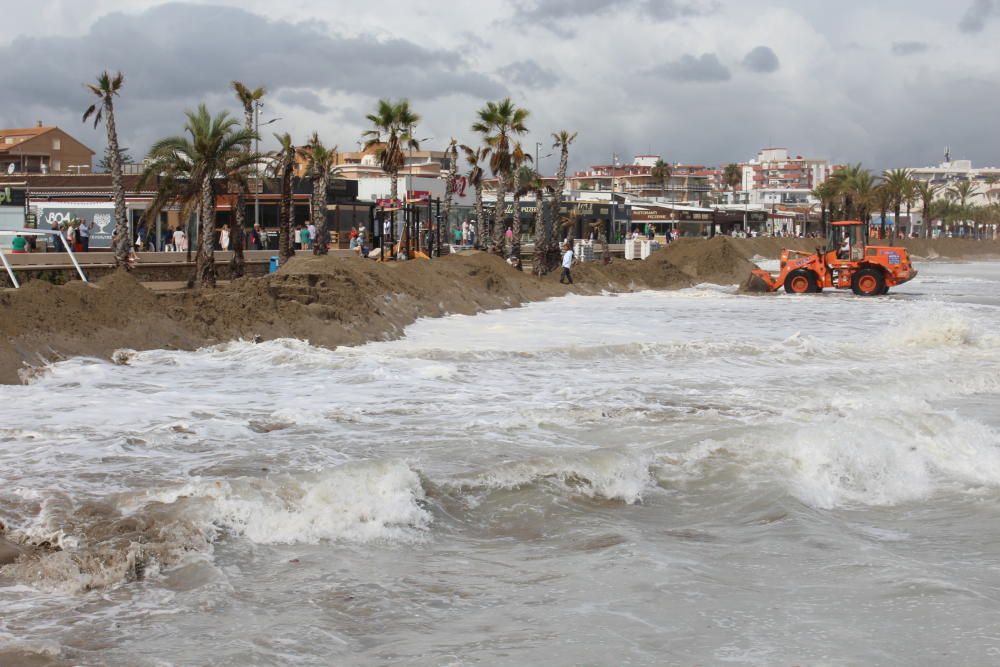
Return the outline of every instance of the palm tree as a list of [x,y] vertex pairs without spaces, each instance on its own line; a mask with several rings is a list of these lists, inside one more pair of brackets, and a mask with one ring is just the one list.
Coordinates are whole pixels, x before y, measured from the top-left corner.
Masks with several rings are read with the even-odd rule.
[[875,199],[875,192],[877,185],[877,179],[866,169],[861,169],[854,176],[851,181],[850,188],[854,204],[858,212],[858,218],[866,224],[870,223],[871,212],[872,206],[876,204]]
[[969,200],[978,194],[977,186],[973,181],[963,180],[952,186],[946,192],[946,196],[950,199],[958,202],[958,214],[963,223],[963,228],[965,222],[970,214]]
[[513,196],[511,251],[510,256],[516,259],[517,266],[520,266],[520,250],[521,228],[520,220],[521,214],[521,198],[526,192],[522,190],[522,181],[530,181],[533,177],[534,171],[525,165],[533,161],[531,156],[524,151],[520,142],[515,142],[511,151],[511,189]]
[[730,163],[724,168],[723,177],[724,184],[734,193],[737,186],[741,184],[742,180],[742,169],[737,163]]
[[95,130],[103,119],[106,128],[112,180],[112,188],[115,212],[114,244],[115,266],[129,270],[128,258],[131,246],[131,239],[128,224],[122,168],[122,151],[119,146],[114,113],[114,97],[118,96],[124,81],[123,73],[118,72],[112,76],[107,70],[97,76],[96,84],[86,84],[89,90],[98,98],[98,102],[90,106],[82,115],[84,124],[92,117]]
[[547,271],[546,255],[548,247],[547,233],[545,223],[546,202],[544,181],[537,171],[530,170],[530,180],[522,180],[522,187],[527,191],[534,192],[536,201],[536,208],[534,226],[534,253],[532,261],[532,272],[537,276],[543,276]]
[[448,168],[446,176],[446,185],[444,207],[444,231],[445,238],[450,239],[451,216],[452,202],[455,189],[455,177],[457,173],[458,149],[457,141],[453,138],[451,138],[445,152],[446,157],[448,161]]
[[936,196],[940,190],[939,186],[926,181],[918,181],[915,187],[915,191],[922,204],[922,219],[924,227],[924,238],[931,238],[932,214],[932,205]]
[[832,209],[834,201],[838,197],[837,184],[829,179],[822,183],[810,192],[810,195],[819,200],[821,205],[821,226],[824,237],[828,236],[829,228],[828,224],[831,220],[833,212]]
[[883,179],[892,196],[892,204],[894,211],[894,224],[897,231],[900,229],[900,215],[903,202],[906,201],[907,195],[911,188],[911,170],[907,169],[895,169],[885,171],[883,175]]
[[328,188],[330,173],[337,161],[337,146],[329,150],[322,142],[315,131],[310,138],[304,152],[307,162],[307,170],[312,180],[313,189],[311,218],[316,228],[316,237],[312,252],[317,255],[328,255],[328,246],[329,240],[327,222]]
[[279,144],[278,150],[272,152],[270,156],[272,160],[271,169],[273,174],[280,181],[279,218],[278,222],[279,232],[279,264],[284,265],[295,253],[292,235],[294,226],[294,206],[292,200],[292,185],[296,160],[300,150],[294,144],[290,134],[286,132],[282,134],[273,134]]
[[577,133],[563,130],[552,134],[554,140],[553,149],[559,148],[560,154],[560,160],[557,175],[557,183],[551,205],[551,213],[552,223],[546,235],[545,244],[545,271],[547,272],[559,265],[559,254],[558,238],[561,234],[556,222],[560,218],[562,199],[566,184],[566,178],[568,169],[569,147],[577,137]]
[[991,201],[994,195],[994,186],[1000,181],[1000,177],[996,174],[990,174],[985,177],[985,182],[988,186],[986,192],[987,200]]
[[[240,183],[236,184],[237,196],[234,208],[234,223],[232,227],[232,237],[233,257],[230,265],[231,273],[234,278],[243,276],[245,272],[244,245],[244,236],[246,224],[246,199],[249,189],[246,184],[246,178],[240,178]],[[231,85],[242,108],[244,115],[244,128],[248,133],[254,131],[254,113],[256,105],[267,92],[262,86],[252,90],[240,81],[232,81]],[[247,153],[251,153],[251,143],[247,142],[244,149]]]
[[[413,131],[422,118],[410,109],[409,101],[404,99],[394,102],[388,99],[379,99],[376,112],[365,116],[373,127],[362,134],[364,141],[364,151],[375,148],[375,155],[380,167],[391,178],[391,187],[390,198],[394,201],[398,199],[398,180],[399,172],[405,164],[405,149],[420,149],[419,141],[414,138]],[[400,240],[400,248],[408,248],[409,238],[407,226],[405,224]],[[395,213],[393,212],[393,228],[395,225]]]
[[494,214],[494,232],[490,250],[495,253],[503,253],[503,226],[507,179],[511,176],[513,169],[511,159],[513,137],[521,135],[529,131],[524,123],[530,112],[526,109],[517,107],[509,97],[499,102],[489,102],[476,113],[479,120],[472,125],[472,130],[482,135],[485,144],[490,150],[490,167],[493,174],[498,178],[497,199]]
[[475,149],[463,144],[461,147],[470,170],[468,174],[468,181],[475,191],[475,205],[477,224],[477,228],[475,236],[475,246],[479,248],[483,247],[482,243],[488,233],[488,226],[484,216],[482,190],[484,171],[484,166],[489,154],[489,149],[484,147]]
[[880,238],[884,240],[886,237],[886,219],[888,210],[894,205],[897,200],[896,192],[891,184],[886,180],[882,180],[874,189],[872,193],[872,205],[877,206],[880,213]]
[[186,134],[165,138],[155,143],[149,151],[146,168],[140,178],[139,188],[158,176],[159,188],[150,210],[155,216],[163,206],[174,200],[182,203],[182,215],[186,220],[194,210],[198,210],[200,223],[198,242],[196,277],[201,287],[214,287],[216,278],[214,266],[216,179],[232,180],[257,161],[257,156],[244,150],[245,145],[255,139],[256,135],[241,128],[237,120],[224,111],[212,117],[203,103],[196,112],[187,112]]
[[659,158],[651,169],[651,176],[659,181],[661,188],[661,196],[666,200],[666,192],[669,183],[672,177],[672,166],[668,163]]

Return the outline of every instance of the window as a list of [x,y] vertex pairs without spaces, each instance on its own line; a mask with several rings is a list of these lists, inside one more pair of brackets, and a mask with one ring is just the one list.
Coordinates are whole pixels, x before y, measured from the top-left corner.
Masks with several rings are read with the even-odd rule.
[[52,149],[55,150],[60,150],[61,148],[61,140],[58,138],[53,138],[52,143]]
[[53,160],[52,163],[52,170],[56,172],[62,171],[61,170],[61,161],[59,160]]

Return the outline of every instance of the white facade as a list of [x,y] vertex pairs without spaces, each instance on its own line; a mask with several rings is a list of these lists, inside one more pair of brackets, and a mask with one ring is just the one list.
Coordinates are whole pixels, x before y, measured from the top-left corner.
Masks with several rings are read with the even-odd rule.
[[[420,191],[429,192],[432,199],[437,198],[444,200],[446,181],[440,178],[433,178],[417,176],[409,176],[404,174],[399,176],[398,181],[399,198],[403,198],[410,191]],[[375,201],[379,199],[389,199],[391,191],[391,180],[388,176],[358,178],[358,199],[362,201]],[[453,204],[459,206],[473,206],[475,201],[474,188],[467,187],[453,195]]]
[[741,191],[726,194],[728,203],[759,205],[783,204],[788,205],[816,204],[817,200],[809,193],[829,177],[831,169],[827,160],[791,156],[786,148],[767,148],[761,150],[755,158],[741,165],[742,169]]
[[[946,197],[949,189],[962,182],[971,182],[976,186],[972,198],[966,203],[978,205],[984,205],[995,199],[1000,193],[1000,167],[973,168],[971,160],[951,160],[940,164],[935,167],[910,168],[912,178],[939,186],[937,198]],[[997,183],[991,183],[995,178]]]

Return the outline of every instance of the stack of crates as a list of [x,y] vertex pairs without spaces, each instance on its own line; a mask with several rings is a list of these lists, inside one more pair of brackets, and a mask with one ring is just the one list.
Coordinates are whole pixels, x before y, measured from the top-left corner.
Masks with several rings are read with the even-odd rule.
[[574,240],[574,254],[575,258],[582,262],[587,262],[594,261],[594,241],[590,240]]

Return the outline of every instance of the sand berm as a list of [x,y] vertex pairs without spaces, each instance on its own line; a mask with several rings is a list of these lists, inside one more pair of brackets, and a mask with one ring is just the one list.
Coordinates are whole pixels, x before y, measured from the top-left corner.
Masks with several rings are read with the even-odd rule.
[[[753,257],[775,257],[783,245],[810,250],[816,241],[773,239],[734,240],[720,237],[709,240],[682,240],[659,251],[643,262],[584,263],[574,268],[574,286],[559,285],[557,272],[540,279],[512,268],[499,258],[478,251],[425,261],[378,263],[363,259],[299,254],[274,275],[241,279],[214,290],[188,290],[160,293],[149,290],[121,271],[91,285],[75,281],[59,287],[36,279],[19,289],[0,292],[0,384],[27,382],[40,366],[76,355],[109,359],[117,349],[192,349],[236,339],[256,340],[295,337],[327,348],[396,338],[416,319],[510,307],[570,293],[591,294],[649,289],[679,289],[700,283],[739,284],[749,276]],[[913,254],[926,257],[1000,256],[1000,243],[948,241],[914,241]]]

